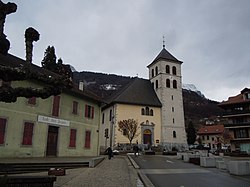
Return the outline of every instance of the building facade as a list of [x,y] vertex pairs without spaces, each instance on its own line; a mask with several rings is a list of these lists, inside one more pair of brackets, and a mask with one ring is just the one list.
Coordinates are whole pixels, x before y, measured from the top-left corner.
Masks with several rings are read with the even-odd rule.
[[148,67],[149,71],[149,79],[151,82],[158,97],[162,104],[161,115],[161,120],[162,124],[161,129],[161,134],[162,144],[169,150],[174,147],[178,149],[183,149],[187,148],[187,142],[185,129],[184,116],[183,104],[182,89],[182,83],[181,66],[182,62],[178,60],[165,49],[164,45],[162,50],[159,54]]
[[227,101],[222,101],[219,105],[224,111],[223,117],[227,119],[227,123],[223,125],[228,129],[232,137],[231,142],[230,140],[231,146],[231,150],[234,151],[238,151],[245,152],[249,154],[250,152],[250,90],[249,88],[245,88],[239,94],[235,96],[229,97]]
[[[16,102],[10,103],[0,102],[0,157],[16,158],[17,157],[46,157],[50,156],[59,157],[96,156],[99,154],[99,138],[100,106],[101,102],[97,96],[85,90],[80,90],[76,87],[69,90],[64,90],[60,95],[54,96],[44,99],[34,97],[30,98],[19,97]],[[19,81],[7,82],[13,87],[30,87],[39,88],[45,85],[35,80],[25,80],[23,81]],[[11,55],[12,63],[16,62],[18,64],[26,63],[27,62]],[[41,71],[42,69],[36,66],[31,64],[31,69]],[[1,81],[1,86],[6,82]],[[49,71],[42,70],[48,73]],[[2,58],[6,57],[0,56]]]

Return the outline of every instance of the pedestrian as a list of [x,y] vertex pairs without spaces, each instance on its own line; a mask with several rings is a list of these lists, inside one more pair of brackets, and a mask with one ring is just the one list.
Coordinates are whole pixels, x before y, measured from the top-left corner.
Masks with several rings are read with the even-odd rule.
[[139,155],[139,149],[138,145],[134,145],[133,147],[134,155],[135,156]]
[[111,147],[108,147],[105,152],[106,153],[108,153],[108,158],[110,161],[111,157],[113,157],[113,152]]

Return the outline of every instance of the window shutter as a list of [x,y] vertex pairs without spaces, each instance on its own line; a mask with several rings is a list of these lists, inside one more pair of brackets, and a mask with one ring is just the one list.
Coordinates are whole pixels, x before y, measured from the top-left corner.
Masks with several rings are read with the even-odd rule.
[[23,137],[22,145],[32,145],[33,129],[34,124],[33,123],[25,122],[24,126]]
[[76,129],[70,129],[70,140],[69,147],[76,147]]
[[53,105],[52,115],[55,116],[59,116],[59,112],[60,102],[60,96],[54,96]]
[[3,118],[0,118],[0,144],[4,144],[4,140],[5,134],[6,124],[7,120]]
[[91,131],[86,131],[85,134],[85,148],[90,148],[91,135]]
[[28,99],[28,104],[32,105],[36,105],[36,97],[33,97]]
[[73,101],[73,108],[72,112],[73,114],[77,114],[78,112],[78,102],[77,101]]
[[93,120],[94,116],[94,107],[90,107],[92,108],[92,115],[91,117]]

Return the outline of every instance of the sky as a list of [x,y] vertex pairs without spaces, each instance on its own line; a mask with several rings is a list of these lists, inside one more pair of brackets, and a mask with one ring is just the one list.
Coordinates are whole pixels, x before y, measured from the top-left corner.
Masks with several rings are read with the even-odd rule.
[[12,2],[18,4],[17,12],[7,16],[4,31],[11,43],[10,53],[25,59],[24,31],[29,27],[35,28],[40,34],[40,40],[34,43],[34,50],[33,63],[41,66],[41,62],[44,56],[45,49],[49,46],[54,46],[57,58],[62,58],[64,64],[70,64],[78,71],[89,71],[135,77],[136,76],[148,79],[148,66],[161,51],[163,46],[163,35],[165,39],[166,49],[179,60],[183,61],[182,68],[182,82],[186,84],[193,84],[209,99],[217,101],[227,100],[229,96],[235,96],[246,87],[250,88],[250,0],[244,0],[69,0],[1,0],[5,3]]

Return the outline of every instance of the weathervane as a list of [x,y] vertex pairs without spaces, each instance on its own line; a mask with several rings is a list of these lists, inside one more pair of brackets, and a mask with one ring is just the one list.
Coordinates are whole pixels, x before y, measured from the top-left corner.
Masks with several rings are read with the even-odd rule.
[[163,34],[163,48],[165,48],[165,38]]

